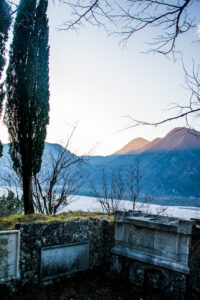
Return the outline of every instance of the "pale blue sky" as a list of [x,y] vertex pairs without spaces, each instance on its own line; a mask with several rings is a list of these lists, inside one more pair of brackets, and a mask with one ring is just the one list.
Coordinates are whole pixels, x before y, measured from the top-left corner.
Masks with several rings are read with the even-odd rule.
[[[121,48],[118,43],[120,38],[114,37],[107,37],[105,32],[91,27],[83,28],[77,33],[73,32],[57,31],[55,27],[65,21],[68,7],[50,4],[49,8],[50,40],[50,123],[46,141],[51,142],[58,142],[65,140],[70,130],[70,124],[78,120],[78,127],[72,141],[72,150],[81,153],[85,153],[92,149],[94,154],[108,155],[114,152],[134,138],[140,136],[150,140],[158,137],[162,137],[170,130],[175,127],[185,125],[184,121],[175,121],[156,128],[150,127],[142,127],[119,131],[131,124],[129,120],[122,117],[129,114],[139,119],[150,121],[156,121],[166,117],[171,113],[163,110],[168,108],[170,102],[178,102],[187,105],[188,93],[182,86],[184,79],[181,60],[178,56],[176,62],[167,59],[161,55],[145,55],[141,53],[145,46],[144,42],[150,35],[150,31],[138,34],[135,38],[130,40],[126,48]],[[183,50],[183,58],[187,67],[192,66],[192,56],[199,62],[200,58],[199,45],[192,44],[193,39],[197,39],[197,27],[184,36],[178,45]],[[6,128],[1,131],[1,139],[6,142]],[[200,130],[199,122],[195,122],[195,128]]]

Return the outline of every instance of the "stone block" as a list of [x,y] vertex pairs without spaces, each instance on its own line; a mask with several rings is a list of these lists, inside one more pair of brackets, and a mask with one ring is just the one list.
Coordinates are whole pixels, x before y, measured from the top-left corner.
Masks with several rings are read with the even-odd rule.
[[20,277],[19,268],[19,264],[20,244],[20,231],[16,230],[11,230],[9,231],[0,231],[0,280],[2,281],[6,281],[11,279],[18,278]]
[[135,260],[162,267],[178,272],[186,274],[189,274],[189,270],[188,259],[190,247],[192,230],[195,221],[182,220],[174,218],[157,216],[155,215],[149,215],[139,212],[129,212],[123,213],[117,212],[115,219],[115,246],[113,249],[113,253],[131,258]]
[[51,279],[71,274],[82,271],[89,270],[89,242],[79,242],[75,243],[45,247],[41,249],[41,264],[40,277],[42,281]]

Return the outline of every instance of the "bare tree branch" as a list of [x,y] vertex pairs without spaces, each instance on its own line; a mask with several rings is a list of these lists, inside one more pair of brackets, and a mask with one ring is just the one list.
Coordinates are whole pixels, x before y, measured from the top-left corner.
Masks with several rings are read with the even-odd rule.
[[190,128],[191,128],[191,123],[189,119],[188,118],[190,117],[194,119],[199,118],[200,116],[200,74],[199,70],[200,66],[198,65],[195,69],[194,61],[191,73],[188,72],[183,63],[183,67],[185,75],[185,89],[189,90],[190,92],[189,104],[185,106],[180,105],[176,103],[173,103],[173,106],[169,109],[176,110],[176,115],[162,120],[161,121],[151,122],[139,120],[131,116],[124,116],[126,117],[131,121],[131,125],[128,126],[127,129],[129,128],[141,126],[145,125],[150,126],[157,126],[163,124],[167,122],[173,121],[178,119],[185,118],[186,125]]
[[125,190],[125,187],[123,179],[120,170],[114,171],[113,169],[110,180],[106,174],[106,170],[102,168],[101,174],[99,180],[99,186],[97,187],[92,180],[90,183],[91,193],[93,197],[95,197],[97,201],[100,205],[103,211],[110,215],[116,213],[114,212],[122,208],[122,202]]
[[[99,182],[95,184],[93,181],[90,182],[91,194],[97,201],[100,205],[103,211],[110,215],[115,213],[116,211],[123,208],[124,201],[122,201],[125,197],[129,199],[132,203],[132,208],[134,211],[135,207],[136,201],[139,200],[139,196],[141,191],[141,181],[143,177],[143,174],[141,174],[140,162],[136,161],[135,165],[131,165],[127,168],[124,171],[125,176],[123,177],[119,169],[115,170],[113,169],[109,177],[109,172],[107,173],[105,169],[102,169],[99,178]],[[148,202],[145,197],[143,204]]]
[[194,16],[191,17],[190,8],[194,2],[199,2],[199,0],[177,0],[173,1],[167,0],[125,0],[120,2],[108,0],[97,0],[93,1],[87,0],[79,0],[69,2],[62,0],[60,2],[69,6],[71,10],[72,19],[60,26],[60,30],[76,30],[88,23],[99,27],[103,27],[110,34],[118,34],[121,38],[121,42],[123,45],[136,33],[146,28],[150,28],[154,27],[158,30],[156,35],[151,44],[153,47],[150,51],[161,53],[166,55],[175,51],[177,38],[181,35],[187,32],[196,25]]
[[127,170],[126,182],[126,186],[127,194],[132,203],[132,208],[134,211],[136,202],[137,201],[141,190],[141,182],[143,175],[141,174],[140,165],[140,160],[136,161],[136,165],[130,165],[130,166]]
[[86,161],[87,157],[83,155],[84,156],[78,156],[74,154],[67,149],[68,148],[76,128],[75,125],[64,147],[57,145],[57,151],[55,152],[50,151],[46,163],[42,165],[41,171],[34,177],[33,184],[33,190],[34,204],[36,209],[40,212],[47,214],[55,214],[62,209],[67,206],[70,202],[70,198],[86,181],[88,176],[82,168]]

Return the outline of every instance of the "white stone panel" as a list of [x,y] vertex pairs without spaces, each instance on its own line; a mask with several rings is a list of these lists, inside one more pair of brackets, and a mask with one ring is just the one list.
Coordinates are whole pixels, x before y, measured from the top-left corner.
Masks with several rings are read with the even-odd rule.
[[60,245],[48,247],[41,248],[41,273],[40,271],[41,280],[46,280],[66,275],[71,274],[89,269],[89,242],[79,242],[81,243],[76,243]]
[[9,231],[0,231],[0,279],[1,281],[8,280],[12,278],[18,278],[20,274],[19,273],[19,261],[20,241],[20,231],[16,230],[11,230]]

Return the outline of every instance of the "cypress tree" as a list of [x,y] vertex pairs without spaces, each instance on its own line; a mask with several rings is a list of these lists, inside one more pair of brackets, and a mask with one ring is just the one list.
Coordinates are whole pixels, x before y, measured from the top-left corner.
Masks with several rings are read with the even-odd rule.
[[[1,80],[2,73],[6,62],[5,55],[5,49],[6,43],[8,39],[8,33],[11,23],[12,18],[11,17],[11,11],[10,7],[6,1],[4,0],[0,0],[0,78]],[[1,117],[2,110],[2,106],[5,94],[3,88],[3,83],[0,83],[0,115]],[[2,154],[2,145],[0,140],[0,158]]]
[[40,170],[46,134],[46,127],[49,121],[49,78],[48,63],[49,57],[48,34],[48,21],[46,13],[48,4],[47,0],[21,0],[20,3],[14,26],[14,36],[10,52],[10,61],[7,73],[6,88],[7,86],[7,100],[5,114],[5,124],[7,125],[10,139],[10,153],[15,170],[21,175],[23,183],[23,188],[24,208],[25,214],[33,213],[34,211],[32,192],[32,176],[37,174]]
[[0,0],[0,79],[4,68],[6,60],[5,59],[5,46],[8,39],[8,33],[11,23],[12,18],[11,17],[11,9],[7,2],[4,0]]

